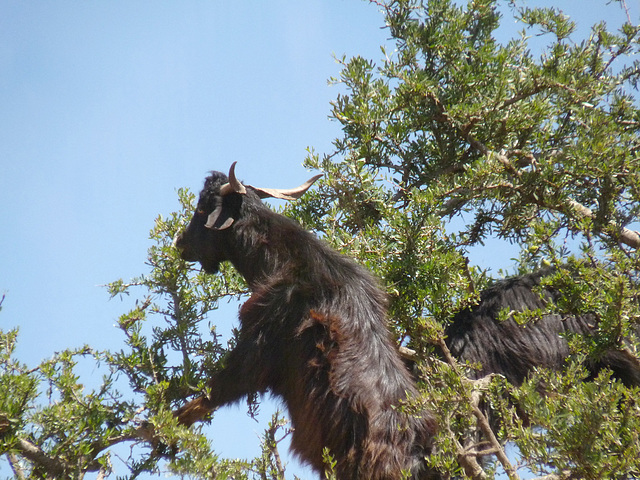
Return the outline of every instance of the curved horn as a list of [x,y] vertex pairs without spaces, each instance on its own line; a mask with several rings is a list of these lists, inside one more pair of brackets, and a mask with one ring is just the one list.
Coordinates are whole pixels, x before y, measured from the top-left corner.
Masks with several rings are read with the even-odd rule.
[[230,168],[228,176],[229,182],[221,186],[220,191],[220,196],[225,196],[232,193],[246,194],[246,189],[244,185],[239,181],[237,179],[235,175],[235,166],[237,162],[233,162]]
[[319,178],[324,175],[320,174],[313,177],[303,184],[292,189],[280,189],[260,188],[251,186],[261,198],[268,198],[270,197],[287,200],[295,200],[304,194]]

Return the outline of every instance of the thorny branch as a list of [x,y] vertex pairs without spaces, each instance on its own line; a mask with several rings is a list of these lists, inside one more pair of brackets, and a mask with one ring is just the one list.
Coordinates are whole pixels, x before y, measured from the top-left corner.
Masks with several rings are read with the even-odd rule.
[[[502,465],[510,480],[519,480],[519,477],[501,445],[490,426],[488,419],[480,409],[471,394],[469,398],[469,403],[480,428],[492,447],[495,451],[495,455]],[[457,362],[453,357],[446,344],[443,338],[440,338],[438,345],[441,349],[448,364],[462,377],[463,375],[458,366]]]
[[[495,454],[502,465],[510,480],[519,480],[519,477],[511,463],[507,457],[503,447],[497,439],[492,429],[486,416],[478,406],[480,402],[481,398],[479,391],[485,389],[487,385],[493,377],[490,375],[478,380],[468,380],[468,382],[474,384],[474,391],[468,395],[468,403],[471,407],[474,415],[482,432],[487,439],[491,447],[490,451],[482,452],[478,452],[473,448],[465,447],[456,440],[458,455],[458,460],[468,475],[475,480],[485,480],[486,474],[478,462],[476,457],[481,454]],[[453,357],[442,337],[438,344],[444,355],[447,364],[457,372],[461,378],[466,378],[459,368],[458,363]],[[403,357],[415,361],[417,360],[417,355],[415,351],[404,347],[400,347],[400,352]]]
[[[460,126],[455,123],[447,113],[443,104],[433,93],[429,93],[428,96],[438,110],[437,120],[446,123],[452,128],[459,130],[467,142],[475,149],[487,156],[491,156],[499,161],[503,166],[506,172],[513,175],[519,179],[522,175],[522,171],[512,163],[505,152],[496,152],[491,149],[472,135],[469,126]],[[635,249],[640,249],[640,233],[622,226],[617,225],[612,221],[608,224],[613,227],[613,231],[617,231],[621,243]],[[595,218],[595,215],[591,209],[570,198],[565,208],[546,205],[547,208],[554,209],[561,213],[568,214],[573,213],[590,220]],[[534,155],[528,155],[524,160],[524,164],[520,160],[519,167],[525,166],[528,159],[532,162],[534,161]]]
[[[77,469],[78,465],[71,464],[58,457],[49,455],[40,447],[27,439],[18,437],[12,447],[13,452],[8,452],[7,454],[10,465],[16,478],[25,478],[25,473],[20,463],[19,457],[22,457],[32,463],[34,468],[41,469],[46,472],[49,477],[53,478],[62,477]],[[100,472],[98,478],[105,476],[104,467],[96,458],[99,453],[112,446],[126,441],[145,440],[142,430],[138,429],[138,431],[126,434],[122,434],[106,440],[95,442],[90,450],[92,456],[83,458],[85,466],[82,473],[91,472]]]
[[280,426],[278,418],[278,414],[277,412],[273,419],[272,424],[266,433],[267,437],[267,444],[269,451],[273,457],[275,462],[275,467],[278,473],[278,478],[285,479],[285,471],[279,452],[278,447],[278,443],[286,437],[288,433],[283,436],[280,440],[276,439],[276,434]]
[[28,460],[37,465],[44,468],[47,472],[47,473],[53,477],[62,476],[70,467],[60,460],[49,456],[41,449],[36,445],[25,439],[18,439],[16,445],[17,450]]
[[7,455],[10,466],[14,474],[17,479],[21,480],[25,479],[24,471],[21,465],[18,457],[13,453],[8,453]]

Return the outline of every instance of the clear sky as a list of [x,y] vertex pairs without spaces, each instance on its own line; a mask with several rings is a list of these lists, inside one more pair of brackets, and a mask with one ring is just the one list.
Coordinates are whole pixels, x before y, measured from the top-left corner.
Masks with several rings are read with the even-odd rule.
[[[31,2],[4,0],[0,5],[0,296],[7,294],[0,317],[0,329],[20,327],[18,357],[32,367],[61,349],[89,344],[98,349],[119,349],[123,339],[115,323],[131,304],[109,299],[104,284],[144,273],[149,231],[157,214],[173,212],[178,206],[176,189],[186,186],[197,192],[208,170],[226,170],[232,161],[238,161],[237,174],[250,183],[283,188],[297,185],[311,176],[301,165],[307,147],[329,153],[331,140],[339,134],[339,125],[326,119],[340,87],[329,87],[326,80],[341,70],[331,54],[361,55],[377,61],[388,35],[377,7],[360,0],[187,1]],[[214,424],[216,444],[223,455],[251,456],[257,451],[259,426],[239,408],[216,415],[230,420]],[[604,0],[574,1],[596,18]],[[230,326],[236,308],[222,309],[217,323]],[[11,475],[7,463],[0,459],[0,476]],[[271,412],[264,406],[261,418],[268,421]],[[639,0],[627,0],[635,9]]]

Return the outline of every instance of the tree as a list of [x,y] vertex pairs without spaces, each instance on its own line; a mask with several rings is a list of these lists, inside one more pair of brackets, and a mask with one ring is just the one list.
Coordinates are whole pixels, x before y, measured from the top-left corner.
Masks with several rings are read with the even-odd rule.
[[[470,303],[488,279],[469,257],[470,248],[498,238],[520,246],[519,273],[537,268],[540,264],[573,265],[573,274],[560,273],[556,279],[563,296],[557,307],[566,313],[594,312],[599,320],[596,340],[574,339],[575,356],[596,356],[606,347],[624,348],[620,342],[638,323],[638,234],[630,226],[638,222],[638,102],[634,96],[638,80],[638,27],[627,22],[613,34],[602,21],[584,39],[577,38],[576,25],[554,8],[525,8],[512,1],[508,7],[487,0],[470,1],[464,7],[447,0],[401,1],[385,3],[386,22],[396,43],[396,52],[387,53],[380,67],[363,58],[344,59],[340,82],[347,91],[333,103],[333,117],[342,124],[344,134],[331,156],[307,158],[307,165],[328,172],[317,194],[293,208],[309,223],[346,252],[362,260],[382,278],[393,297],[392,312],[398,337],[428,360],[431,343],[442,344],[442,328],[460,308]],[[542,373],[519,390],[494,379],[489,388],[488,401],[499,408],[502,425],[497,440],[515,442],[522,456],[520,463],[537,473],[590,478],[623,477],[640,473],[636,431],[639,417],[633,399],[636,394],[602,376],[594,383],[578,383],[585,375],[576,367],[559,376]],[[425,361],[427,397],[441,415],[443,453],[437,461],[446,469],[459,462],[477,478],[485,476],[468,454],[478,449],[463,441],[465,430],[484,422],[473,404],[474,387],[463,379],[455,362],[444,369]],[[501,12],[509,11],[524,27],[520,35],[499,43]],[[503,399],[505,389],[520,402],[532,425],[528,427]],[[494,441],[490,446],[511,478],[517,475]],[[534,55],[530,39],[539,35],[547,43]],[[534,387],[544,380],[548,396],[537,394]]]
[[[637,55],[640,29],[629,21],[612,30],[600,22],[581,40],[573,23],[557,9],[521,7],[515,0],[506,5],[489,0],[471,0],[464,7],[447,0],[398,0],[381,5],[396,51],[384,51],[381,65],[359,57],[341,60],[343,91],[332,104],[332,117],[342,125],[343,136],[335,140],[335,151],[321,157],[311,152],[305,164],[326,173],[318,188],[285,210],[338,249],[375,271],[391,296],[392,329],[399,343],[412,349],[420,367],[423,400],[439,417],[441,428],[432,462],[442,471],[479,478],[491,477],[500,466],[514,479],[520,466],[547,478],[628,478],[640,475],[640,412],[637,405],[638,391],[611,380],[606,372],[588,383],[578,361],[609,348],[639,348],[632,329],[638,325],[638,202],[640,198],[639,111],[635,95],[640,71]],[[81,478],[89,471],[106,477],[114,450],[125,444],[131,475],[165,469],[178,475],[207,478],[284,478],[277,446],[287,427],[277,415],[265,433],[262,456],[248,461],[217,458],[199,427],[188,429],[178,426],[170,413],[186,396],[206,389],[206,375],[224,361],[225,350],[207,316],[222,297],[245,295],[246,287],[229,267],[222,276],[208,277],[180,259],[170,244],[193,210],[194,194],[180,190],[180,212],[156,219],[149,256],[150,273],[128,282],[118,281],[109,286],[111,295],[140,294],[133,309],[119,319],[125,342],[120,352],[98,352],[88,347],[66,351],[32,369],[13,358],[17,331],[2,332],[0,362],[0,453],[8,456],[17,478]],[[513,271],[527,272],[543,264],[572,265],[570,276],[563,269],[552,280],[563,294],[555,308],[570,313],[594,312],[599,321],[595,338],[571,338],[574,357],[564,372],[539,372],[518,389],[497,377],[473,383],[465,377],[467,367],[450,358],[434,359],[434,345],[443,345],[443,329],[456,311],[477,301],[479,291],[490,282],[489,273],[474,263],[471,249],[496,239],[516,244],[522,251]],[[100,365],[105,376],[97,389],[84,389],[74,368],[86,360]],[[499,42],[501,16],[508,14],[521,21],[522,34]],[[479,406],[479,399],[492,406],[494,432]],[[503,452],[508,441],[518,447],[517,464]],[[476,444],[475,429],[481,429],[489,443]],[[532,37],[546,42],[536,54],[531,48]],[[608,8],[626,8],[623,1]],[[544,381],[545,395],[537,387]]]

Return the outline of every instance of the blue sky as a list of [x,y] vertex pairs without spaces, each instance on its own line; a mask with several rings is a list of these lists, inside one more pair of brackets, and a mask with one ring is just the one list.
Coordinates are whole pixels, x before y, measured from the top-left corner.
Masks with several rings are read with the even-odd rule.
[[[146,271],[145,258],[154,217],[177,209],[176,189],[186,186],[197,192],[208,170],[226,170],[232,161],[238,161],[237,174],[251,183],[281,188],[297,185],[311,176],[301,165],[309,146],[321,153],[331,151],[330,141],[339,135],[339,125],[326,119],[340,87],[329,87],[326,80],[341,70],[332,55],[360,55],[377,61],[388,35],[377,7],[360,0],[276,0],[269,2],[186,1],[182,2],[29,2],[7,0],[0,3],[0,291],[6,297],[0,317],[0,329],[20,327],[18,358],[32,366],[65,348],[89,344],[98,349],[118,349],[123,341],[115,322],[130,306],[116,299],[110,300],[102,285],[119,278],[128,279]],[[259,427],[240,407],[218,414],[212,436],[223,455],[250,456],[257,452]],[[558,4],[580,4],[580,15],[588,14],[597,21],[604,1],[554,2]],[[214,321],[230,327],[236,306],[222,309]],[[10,475],[7,463],[0,459],[0,475]],[[265,406],[261,417],[265,422],[271,415]],[[482,261],[492,260],[487,250]],[[637,0],[626,0],[635,9]]]
[[122,313],[116,301],[109,302],[101,285],[118,278],[128,278],[143,272],[149,232],[156,214],[174,211],[177,206],[176,188],[186,186],[198,192],[209,169],[225,170],[237,159],[239,176],[255,184],[285,187],[300,183],[311,175],[300,166],[308,146],[327,152],[330,140],[338,134],[338,125],[328,121],[329,103],[338,90],[327,86],[327,78],[340,72],[331,52],[378,56],[378,46],[386,38],[376,9],[361,1],[291,2],[214,2],[151,3],[147,2],[4,2],[0,8],[0,162],[1,227],[0,290],[7,294],[2,315],[2,325],[20,325],[23,344],[41,341],[37,353],[23,345],[21,352],[32,362],[72,343],[98,344],[113,336],[114,313]]

